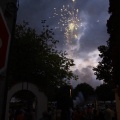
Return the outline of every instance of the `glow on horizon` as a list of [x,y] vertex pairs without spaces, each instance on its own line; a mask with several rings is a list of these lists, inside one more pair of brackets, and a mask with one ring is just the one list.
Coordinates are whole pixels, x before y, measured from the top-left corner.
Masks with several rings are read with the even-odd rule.
[[96,67],[98,64],[99,55],[99,51],[97,50],[94,51],[88,54],[86,58],[81,58],[83,59],[77,58],[75,58],[73,57],[75,65],[75,66],[71,68],[73,71],[77,69],[82,70],[80,69],[85,68],[89,66],[92,67]]

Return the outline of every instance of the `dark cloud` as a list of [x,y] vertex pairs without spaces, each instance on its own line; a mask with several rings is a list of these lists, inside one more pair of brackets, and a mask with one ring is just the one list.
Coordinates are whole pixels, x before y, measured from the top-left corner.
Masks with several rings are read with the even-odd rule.
[[84,3],[84,4],[82,8],[80,10],[80,18],[83,19],[83,20],[86,24],[84,31],[84,35],[82,35],[82,38],[81,36],[79,43],[80,41],[80,46],[81,46],[79,50],[78,51],[78,52],[83,51],[90,52],[94,50],[100,45],[106,44],[106,42],[108,38],[107,30],[106,25],[107,20],[109,16],[107,10],[108,12],[108,1],[106,0],[93,0],[85,2]]
[[[98,47],[99,45],[104,44],[105,44],[106,41],[108,36],[107,37],[106,30],[106,21],[108,18],[108,12],[107,14],[108,6],[108,1],[106,0],[76,0],[76,5],[75,7],[79,9],[79,19],[80,17],[81,21],[86,22],[87,25],[85,30],[84,31],[84,35],[80,38],[80,42],[79,40],[81,46],[79,50],[75,51],[91,51]],[[18,13],[18,22],[22,22],[24,20],[28,21],[30,24],[32,26],[39,30],[41,26],[41,20],[45,19],[49,22],[46,23],[50,25],[48,26],[55,28],[53,27],[57,26],[57,22],[59,18],[49,19],[49,17],[53,16],[54,10],[54,8],[57,8],[57,10],[61,9],[63,4],[66,5],[69,3],[70,5],[71,0],[62,1],[60,0],[53,0],[51,3],[51,0],[35,0],[37,1],[29,0],[25,0],[27,1],[21,0],[20,3],[20,5]],[[64,43],[65,45],[65,38],[63,37],[63,33],[59,30],[55,30],[56,35],[60,42],[59,46],[62,47]],[[80,35],[83,29],[82,28],[79,32]],[[75,45],[74,41],[73,44],[74,45]],[[99,21],[99,22],[96,21],[100,20]],[[60,34],[59,36],[57,35]]]
[[55,38],[59,40],[60,42],[59,41],[59,46],[57,47],[61,48],[61,47],[63,48],[65,44],[65,41],[63,36],[63,32],[60,32],[60,30],[55,30],[55,27],[57,23],[58,18],[50,19],[48,18],[52,16],[53,16],[54,11],[54,7],[55,8],[57,7],[59,10],[61,6],[62,7],[63,4],[64,3],[58,0],[53,0],[51,3],[51,0],[40,0],[42,1],[38,0],[35,1],[31,0],[25,0],[27,1],[21,0],[20,2],[20,6],[18,12],[18,16],[17,23],[22,23],[23,20],[27,21],[28,23],[29,21],[30,26],[36,29],[38,33],[41,31],[41,25],[42,27],[41,20],[47,20],[46,25],[49,25],[49,27],[54,29],[55,34]]

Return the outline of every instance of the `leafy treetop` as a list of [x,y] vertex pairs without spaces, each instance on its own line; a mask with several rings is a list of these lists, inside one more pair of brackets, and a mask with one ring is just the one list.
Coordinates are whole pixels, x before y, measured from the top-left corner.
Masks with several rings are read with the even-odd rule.
[[43,29],[41,33],[39,34],[36,33],[35,29],[29,27],[27,22],[23,22],[23,24],[16,25],[16,27],[14,37],[14,41],[12,45],[11,55],[10,59],[9,70],[9,77],[11,80],[9,81],[9,85],[14,83],[24,81],[31,82],[39,86],[41,90],[42,89],[46,89],[49,86],[58,87],[56,86],[61,86],[65,84],[66,84],[66,80],[75,79],[77,79],[77,76],[73,74],[73,73],[70,69],[71,66],[74,66],[74,62],[73,59],[67,58],[67,53],[64,51],[59,51],[56,49],[56,45],[59,41],[55,39],[54,38],[54,34],[53,30],[48,27],[50,26],[45,25],[45,21],[42,21],[43,25]]

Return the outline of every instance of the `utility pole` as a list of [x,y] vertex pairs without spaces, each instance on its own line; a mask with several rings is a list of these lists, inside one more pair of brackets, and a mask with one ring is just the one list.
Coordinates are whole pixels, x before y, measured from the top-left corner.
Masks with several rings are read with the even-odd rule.
[[[0,50],[0,120],[5,120],[6,107],[7,91],[7,87],[8,89],[7,83],[8,79],[7,74],[9,62],[10,51],[12,44],[13,40],[13,36],[16,22],[17,12],[18,7],[17,4],[17,0],[0,0],[0,45],[1,43]],[[6,38],[6,35],[8,35],[8,38]],[[9,37],[9,41],[8,39]]]

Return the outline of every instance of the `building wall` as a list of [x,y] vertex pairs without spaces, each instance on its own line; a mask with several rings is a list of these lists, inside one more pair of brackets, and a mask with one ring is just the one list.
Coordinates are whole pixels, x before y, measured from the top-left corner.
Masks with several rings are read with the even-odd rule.
[[40,92],[38,88],[34,85],[33,84],[24,82],[25,83],[19,83],[12,87],[8,92],[7,98],[6,111],[6,115],[4,116],[6,116],[5,120],[8,120],[9,112],[9,104],[11,99],[13,95],[19,91],[24,90],[29,90],[30,91],[36,96],[37,100],[37,104],[36,108],[37,106],[36,115],[36,120],[38,120],[42,117],[42,113],[45,111],[47,111],[47,107],[48,103],[47,96],[42,92]]

